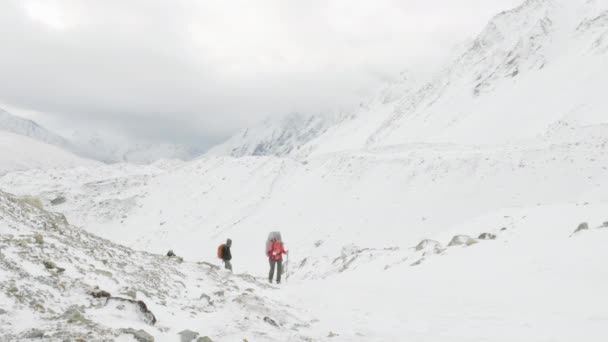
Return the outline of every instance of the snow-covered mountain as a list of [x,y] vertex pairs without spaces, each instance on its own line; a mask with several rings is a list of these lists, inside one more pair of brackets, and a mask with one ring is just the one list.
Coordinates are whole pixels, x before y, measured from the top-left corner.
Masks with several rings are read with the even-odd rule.
[[245,129],[234,136],[227,141],[210,149],[206,154],[214,155],[240,157],[247,156],[286,156],[297,152],[300,147],[309,141],[321,135],[337,118],[332,115],[319,115],[307,116],[296,112],[278,120],[274,119],[268,119],[256,126]]
[[0,108],[0,130],[28,137],[35,140],[55,146],[85,158],[89,158],[108,163],[127,162],[139,164],[149,164],[161,159],[172,159],[189,160],[198,156],[202,153],[200,149],[176,143],[136,141],[122,137],[117,137],[110,134],[101,134],[87,130],[74,132],[67,139],[43,127],[34,121],[14,115]]
[[[608,72],[606,15],[607,5],[605,1],[593,1],[529,0],[516,9],[497,15],[461,56],[427,82],[412,82],[407,79],[368,101],[358,110],[322,130],[322,134],[308,135],[313,139],[302,139],[288,149],[291,155],[302,157],[314,154],[423,142],[430,143],[501,144],[538,138],[548,133],[555,125],[566,124],[572,129],[581,129],[589,125],[608,124],[608,118],[605,114],[604,89],[608,89]],[[229,147],[219,150],[242,151],[234,155],[253,154],[252,142],[237,137],[232,139]],[[263,140],[264,150],[270,151],[283,145],[283,140],[272,146],[270,138]],[[274,129],[271,136],[293,135],[293,127],[283,131]]]
[[[186,162],[163,162],[142,166],[120,164],[65,169],[16,171],[0,177],[0,188],[18,196],[32,196],[44,210],[34,212],[34,217],[45,217],[51,209],[65,214],[66,219],[89,233],[70,227],[67,236],[81,235],[97,244],[72,247],[92,253],[97,260],[60,254],[53,248],[30,247],[34,225],[12,221],[3,224],[1,252],[22,269],[0,266],[10,280],[17,282],[18,274],[46,272],[32,255],[68,261],[87,274],[94,268],[112,273],[114,281],[72,276],[65,281],[76,305],[86,305],[85,317],[117,334],[127,327],[107,318],[124,317],[119,309],[88,302],[83,289],[99,283],[113,293],[138,284],[137,294],[158,317],[158,328],[136,325],[159,339],[191,325],[210,327],[209,337],[220,340],[305,341],[572,341],[582,338],[599,342],[605,339],[608,274],[604,261],[608,255],[608,107],[602,97],[608,83],[608,0],[527,0],[521,7],[497,15],[463,55],[423,85],[407,77],[386,87],[353,112],[334,116],[328,121],[300,117],[250,130],[202,157]],[[289,252],[289,280],[278,288],[266,288],[258,282],[266,280],[268,263],[261,249],[269,231],[281,230]],[[11,286],[0,292],[0,303],[11,305],[1,320],[11,324],[11,341],[25,336],[31,326],[17,324],[28,313],[41,323],[56,322],[52,313],[42,319],[35,308],[22,303]],[[217,245],[232,237],[235,275],[218,270],[202,276],[192,260],[215,260]],[[197,315],[207,304],[195,288],[196,280],[205,288],[229,288],[229,300],[215,312]],[[47,298],[59,285],[31,275],[26,283]],[[161,254],[171,249],[186,259],[185,266],[174,266],[163,258],[132,250]],[[7,212],[20,212],[18,200],[2,200]],[[259,319],[287,316],[270,330]],[[237,298],[244,287],[252,288],[243,307]],[[168,296],[166,282],[180,289],[180,295]],[[63,298],[60,312],[71,303]],[[1,213],[3,220],[14,220],[9,214]],[[92,233],[112,241],[105,243]],[[266,311],[267,304],[278,311]]]
[[178,143],[138,141],[124,137],[119,137],[87,131],[76,131],[69,137],[73,143],[74,149],[80,154],[108,163],[114,163],[125,162],[139,164],[149,164],[162,159],[169,159],[190,160],[199,156],[202,152],[197,148]]
[[77,156],[59,147],[41,142],[23,135],[14,134],[9,132],[0,130],[0,175],[15,171],[35,169],[41,169],[46,170],[52,168],[72,168],[82,166],[94,166],[99,164],[98,162]]
[[70,144],[66,139],[50,131],[31,120],[30,120],[16,116],[0,108],[0,131],[5,131],[29,137],[36,140],[63,148],[69,148]]

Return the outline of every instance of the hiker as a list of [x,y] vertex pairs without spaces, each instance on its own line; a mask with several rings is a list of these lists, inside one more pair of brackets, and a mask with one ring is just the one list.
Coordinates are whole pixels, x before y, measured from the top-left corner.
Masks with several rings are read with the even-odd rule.
[[273,278],[276,266],[277,272],[276,283],[280,284],[281,280],[281,276],[283,271],[282,256],[283,254],[287,254],[287,252],[284,248],[279,232],[273,232],[269,237],[269,241],[267,241],[267,255],[269,259],[270,270],[269,273],[269,282],[272,283]]
[[232,271],[232,266],[230,260],[231,262],[232,257],[230,249],[232,244],[232,240],[228,238],[225,244],[220,245],[218,249],[218,257],[224,262],[225,268],[231,271]]

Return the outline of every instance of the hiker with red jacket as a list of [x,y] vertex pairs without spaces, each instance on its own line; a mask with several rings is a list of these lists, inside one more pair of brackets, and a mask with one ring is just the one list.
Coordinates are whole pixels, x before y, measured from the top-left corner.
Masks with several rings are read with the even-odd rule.
[[281,280],[281,276],[283,271],[282,255],[288,253],[284,248],[283,244],[280,238],[280,234],[270,237],[270,240],[267,244],[267,255],[269,259],[270,270],[269,273],[269,282],[272,283],[273,278],[276,266],[277,272],[276,283],[280,284]]
[[231,271],[232,271],[232,267],[231,262],[232,257],[230,249],[232,244],[232,240],[231,239],[227,239],[226,243],[219,246],[218,251],[218,257],[224,262],[225,268]]

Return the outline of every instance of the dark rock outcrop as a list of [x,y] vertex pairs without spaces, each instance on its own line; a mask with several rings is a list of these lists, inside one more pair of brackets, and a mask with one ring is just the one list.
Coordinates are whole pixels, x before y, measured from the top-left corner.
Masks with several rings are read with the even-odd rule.
[[139,301],[118,297],[107,297],[106,305],[112,301],[118,301],[135,306],[143,316],[144,321],[148,324],[154,325],[157,321],[153,313],[149,310],[147,306],[143,301],[139,300]]
[[478,239],[481,240],[494,240],[498,237],[494,234],[488,233],[483,233],[479,235]]

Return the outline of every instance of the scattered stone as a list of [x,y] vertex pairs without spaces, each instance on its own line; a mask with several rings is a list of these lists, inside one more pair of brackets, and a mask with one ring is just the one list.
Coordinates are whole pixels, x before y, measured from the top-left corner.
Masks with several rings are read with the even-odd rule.
[[583,223],[582,222],[574,232],[573,234],[575,234],[583,230],[588,230],[589,228],[589,227],[588,223],[584,222]]
[[269,317],[268,318],[267,316],[263,318],[263,321],[269,324],[278,328],[280,327],[278,323],[274,320]]
[[61,273],[65,272],[65,268],[59,267],[56,268],[57,273]]
[[107,297],[106,301],[106,305],[111,301],[119,301],[131,304],[135,306],[140,312],[144,316],[144,320],[147,324],[154,325],[157,321],[154,314],[148,309],[146,304],[142,301],[137,301],[129,299],[118,297]]
[[178,333],[181,337],[180,338],[181,342],[190,342],[196,339],[199,335],[199,334],[200,333],[189,330],[184,330]]
[[601,227],[604,228],[608,227],[608,221],[605,222],[604,221]]
[[507,229],[506,227],[503,227],[499,230],[504,231],[508,230]]
[[412,266],[417,266],[421,264],[423,262],[424,258],[422,258],[418,260],[411,264],[409,265]]
[[0,315],[3,315],[7,313],[7,311],[4,311],[6,310],[0,308]]
[[415,248],[416,251],[439,251],[443,248],[442,247],[440,243],[436,241],[428,239],[423,239]]
[[111,295],[109,292],[96,288],[89,292],[89,294],[95,298],[104,298],[111,297]]
[[132,290],[129,290],[123,293],[123,294],[132,298],[132,299],[136,299],[136,291]]
[[37,233],[34,235],[34,239],[35,243],[39,244],[43,244],[44,242],[43,236],[41,234]]
[[223,297],[225,293],[223,290],[218,291],[214,292],[214,295],[219,297]]
[[330,331],[327,337],[330,338],[331,338],[339,336],[339,334],[335,333],[331,331]]
[[51,204],[54,205],[58,205],[62,204],[66,202],[66,198],[62,196],[60,196],[50,201]]
[[452,239],[448,245],[449,246],[455,246],[464,245],[469,246],[474,244],[478,241],[474,239],[469,236],[465,235],[457,235],[452,238]]
[[28,339],[40,339],[44,338],[44,331],[37,329],[36,330],[35,328],[30,330],[24,334],[24,337]]
[[95,269],[94,268],[94,272],[100,275],[106,276],[107,277],[112,278],[113,274],[110,272],[105,270]]
[[478,239],[483,240],[494,240],[498,237],[494,234],[488,233],[483,233],[479,235]]
[[[200,337],[195,341],[198,342],[213,342],[212,339],[207,336],[203,336],[205,337]],[[245,339],[244,341],[246,341]]]
[[88,323],[91,321],[84,317],[82,313],[84,313],[85,309],[84,308],[80,308],[74,305],[70,307],[66,311],[61,317],[65,319],[67,319],[68,323]]
[[56,267],[55,263],[49,260],[45,260],[44,262],[43,260],[43,265],[44,265],[46,269],[52,269],[56,268]]
[[140,329],[141,330],[135,330],[131,328],[127,329],[121,329],[120,332],[124,334],[128,334],[133,335],[134,338],[139,342],[153,342],[155,341],[154,337],[145,331]]

